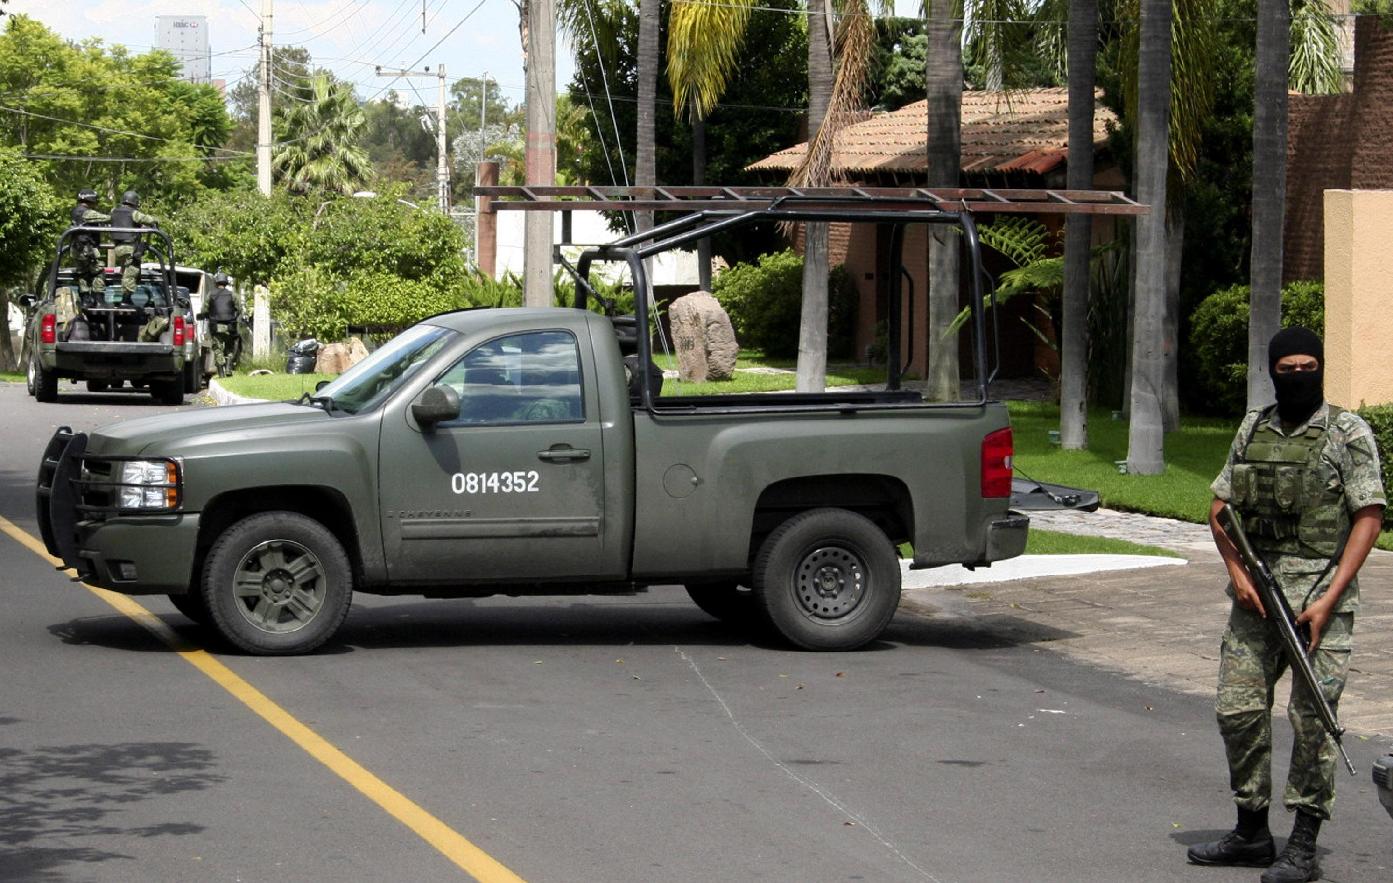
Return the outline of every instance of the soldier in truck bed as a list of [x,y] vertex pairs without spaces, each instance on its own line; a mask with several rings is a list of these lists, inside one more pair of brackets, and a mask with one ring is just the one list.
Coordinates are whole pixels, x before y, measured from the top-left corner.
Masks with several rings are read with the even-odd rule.
[[[136,288],[140,271],[140,265],[146,246],[142,236],[138,233],[112,232],[111,238],[116,247],[114,251],[114,263],[122,272],[121,282],[124,297],[129,298]],[[110,223],[113,228],[149,227],[158,228],[157,218],[139,210],[140,198],[136,191],[131,190],[124,193],[120,204],[113,209],[110,215]]]
[[[98,242],[96,234],[84,233],[74,237],[70,245],[76,279],[81,296],[85,299],[95,292],[100,296],[105,287],[102,269],[102,262],[98,254]],[[110,220],[109,216],[95,210],[98,196],[91,188],[83,188],[76,194],[77,201],[71,212],[71,227],[107,224]]]

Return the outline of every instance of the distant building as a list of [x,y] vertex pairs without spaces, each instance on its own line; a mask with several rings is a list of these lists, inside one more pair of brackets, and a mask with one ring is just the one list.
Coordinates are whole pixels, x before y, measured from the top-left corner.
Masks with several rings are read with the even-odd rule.
[[170,52],[182,64],[182,78],[187,81],[202,84],[211,84],[211,54],[206,16],[190,15],[186,16],[162,15],[157,17],[157,47]]

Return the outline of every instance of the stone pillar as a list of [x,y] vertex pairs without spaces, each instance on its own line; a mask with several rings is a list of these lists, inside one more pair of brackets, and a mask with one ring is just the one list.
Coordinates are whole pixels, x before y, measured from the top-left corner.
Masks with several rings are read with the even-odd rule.
[[1393,403],[1393,371],[1389,371],[1389,341],[1393,341],[1393,310],[1389,310],[1389,293],[1393,272],[1393,191],[1325,190],[1324,195],[1325,349],[1325,391],[1327,400],[1344,408]]
[[269,291],[264,285],[257,285],[254,290],[253,309],[253,338],[252,353],[254,358],[264,358],[270,356],[271,336],[269,298]]
[[[475,257],[478,268],[482,274],[490,278],[496,278],[497,234],[497,214],[489,210],[492,202],[492,197],[476,197],[476,231]],[[496,161],[482,161],[477,164],[476,180],[478,187],[497,186],[500,164]]]

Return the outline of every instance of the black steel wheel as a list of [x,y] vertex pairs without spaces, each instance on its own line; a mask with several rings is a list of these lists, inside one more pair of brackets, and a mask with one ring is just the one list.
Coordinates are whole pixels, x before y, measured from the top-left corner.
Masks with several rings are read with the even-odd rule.
[[40,363],[37,352],[31,352],[27,374],[28,382],[37,401],[48,403],[55,402],[57,398],[58,380],[56,373],[45,370]]
[[298,513],[279,511],[252,515],[234,524],[216,541],[205,563],[201,594],[219,634],[241,649],[260,656],[306,653],[318,648],[338,630],[349,610],[352,592],[352,568],[341,544],[322,524]]
[[899,605],[901,585],[898,557],[892,544],[879,527],[863,516],[846,510],[827,508],[805,511],[783,523],[765,540],[756,559],[753,576],[755,598],[758,608],[776,631],[789,641],[803,649],[833,651],[857,649],[881,635]]
[[702,611],[715,618],[723,621],[737,623],[750,621],[756,614],[753,592],[732,581],[721,581],[705,583],[690,583],[685,585],[686,590],[692,600]]
[[212,617],[201,592],[196,589],[183,594],[171,594],[167,596],[170,601],[179,612],[196,624],[206,626],[212,624]]

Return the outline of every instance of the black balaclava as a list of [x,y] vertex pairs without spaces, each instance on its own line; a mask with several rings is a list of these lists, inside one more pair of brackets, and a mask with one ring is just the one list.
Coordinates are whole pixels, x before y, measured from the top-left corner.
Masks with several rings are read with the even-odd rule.
[[[1278,414],[1285,423],[1295,425],[1306,422],[1323,402],[1323,345],[1320,337],[1308,329],[1299,327],[1281,329],[1270,341],[1268,349],[1269,372],[1274,386]],[[1276,374],[1275,367],[1280,358],[1292,355],[1308,355],[1317,359],[1318,367],[1316,371]]]

